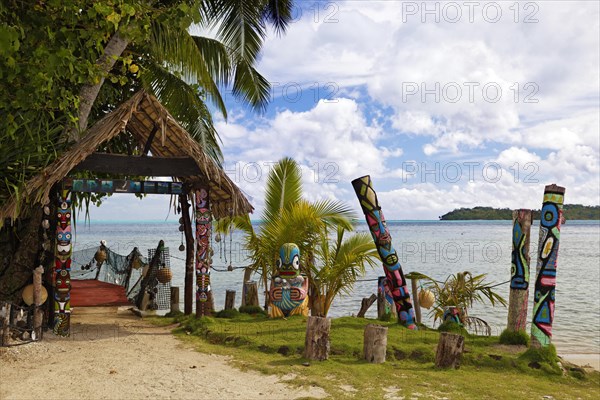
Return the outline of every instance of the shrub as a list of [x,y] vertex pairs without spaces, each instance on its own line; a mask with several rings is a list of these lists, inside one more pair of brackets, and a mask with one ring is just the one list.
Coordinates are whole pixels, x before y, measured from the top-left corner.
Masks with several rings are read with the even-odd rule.
[[559,360],[554,345],[550,344],[548,347],[535,348],[531,347],[520,356],[519,355],[519,360],[526,362],[530,368],[541,369],[548,373],[560,375],[563,372],[558,364]]
[[507,345],[523,345],[528,346],[529,342],[529,336],[526,332],[522,330],[518,331],[514,331],[506,329],[501,333],[499,339],[499,343]]
[[266,315],[266,312],[259,306],[249,305],[245,305],[247,306],[242,306],[239,308],[239,312],[254,315],[259,314]]
[[229,319],[238,317],[240,314],[240,312],[238,310],[234,309],[228,309],[226,310],[222,310],[217,313],[216,313],[215,317],[218,318],[229,318]]

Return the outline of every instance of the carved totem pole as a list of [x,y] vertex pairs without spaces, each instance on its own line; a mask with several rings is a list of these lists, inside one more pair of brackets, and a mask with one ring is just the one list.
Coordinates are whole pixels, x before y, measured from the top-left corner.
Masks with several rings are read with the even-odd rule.
[[298,246],[293,243],[286,243],[281,246],[276,262],[277,271],[272,280],[269,295],[270,300],[269,317],[286,317],[294,315],[308,316],[308,278],[300,273],[300,254]]

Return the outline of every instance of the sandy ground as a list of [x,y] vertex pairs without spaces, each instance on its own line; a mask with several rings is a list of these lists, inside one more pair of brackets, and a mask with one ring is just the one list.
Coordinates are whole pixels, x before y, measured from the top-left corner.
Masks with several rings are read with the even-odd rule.
[[577,365],[584,367],[590,367],[600,372],[600,354],[563,354],[559,352],[559,355],[565,360]]
[[70,338],[59,338],[47,333],[42,342],[0,349],[0,399],[148,399],[292,399],[300,397],[324,398],[326,394],[321,388],[313,387],[300,389],[291,387],[278,377],[251,372],[243,372],[229,365],[226,357],[200,353],[184,345],[171,335],[169,327],[156,327],[134,316],[131,312],[109,308],[77,308],[72,317],[72,334]]

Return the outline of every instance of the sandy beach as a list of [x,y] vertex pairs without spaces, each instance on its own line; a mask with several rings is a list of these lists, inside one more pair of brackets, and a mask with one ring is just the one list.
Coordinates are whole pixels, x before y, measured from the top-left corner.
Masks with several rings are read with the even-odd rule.
[[70,338],[60,338],[48,333],[41,342],[0,349],[0,399],[43,399],[144,399],[148,398],[169,399],[293,399],[301,397],[324,398],[327,394],[319,387],[293,388],[280,377],[250,372],[243,372],[229,365],[227,357],[201,353],[185,346],[170,333],[171,327],[156,327],[134,316],[131,312],[114,308],[77,308],[72,317],[72,334]]
[[582,367],[590,367],[600,372],[600,354],[563,354],[559,352],[559,356],[565,360],[574,364],[578,365]]

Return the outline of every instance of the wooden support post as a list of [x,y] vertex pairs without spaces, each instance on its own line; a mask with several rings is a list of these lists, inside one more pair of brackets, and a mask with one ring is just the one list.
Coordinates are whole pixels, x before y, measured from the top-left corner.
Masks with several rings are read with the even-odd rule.
[[374,294],[371,295],[371,296],[367,298],[363,298],[361,304],[361,308],[357,315],[358,318],[364,318],[367,311],[370,307],[378,298],[379,297]]
[[525,331],[528,307],[529,282],[530,274],[530,258],[529,254],[530,244],[530,231],[533,215],[532,210],[526,209],[517,210],[513,211],[512,249],[511,264],[511,273],[508,315],[507,329],[511,331]]
[[325,317],[310,316],[307,323],[304,352],[303,357],[310,360],[322,361],[327,359],[330,351],[330,340],[329,336],[330,332],[331,320]]
[[176,313],[180,312],[180,309],[179,305],[180,301],[180,294],[179,287],[170,287],[170,312],[172,313]]
[[441,332],[436,352],[435,364],[437,368],[452,368],[457,369],[459,368],[464,348],[464,337],[461,335],[445,332]]
[[244,301],[244,305],[249,306],[259,306],[258,291],[258,285],[256,281],[248,281],[244,283],[244,290],[245,294]]
[[386,358],[387,336],[388,328],[378,325],[370,324],[365,327],[364,334],[364,340],[363,347],[364,359],[371,363],[384,363]]
[[414,310],[411,302],[410,295],[400,262],[396,251],[393,246],[391,236],[386,226],[385,220],[369,175],[351,181],[374,240],[379,255],[383,263],[385,275],[389,286],[391,295],[397,311],[398,318],[400,323],[410,329],[416,329]]
[[244,270],[243,285],[242,285],[241,306],[245,306],[246,305],[245,300],[246,302],[246,282],[250,281],[251,276],[253,272],[251,268],[247,267]]
[[33,279],[33,290],[34,310],[33,327],[35,335],[35,340],[39,340],[41,338],[42,332],[43,312],[41,308],[42,303],[42,276],[44,272],[44,268],[40,265],[34,270]]
[[212,218],[210,210],[210,200],[208,186],[195,191],[195,211],[196,233],[196,317],[209,316],[213,313],[213,305],[212,294],[210,286],[210,270],[211,266],[210,247],[211,224]]
[[3,320],[2,341],[2,345],[6,347],[9,343],[10,337],[10,324],[11,304],[7,302],[3,304]]
[[235,303],[236,291],[232,290],[226,290],[226,296],[224,309],[226,310],[230,310],[235,308]]
[[184,314],[189,315],[193,313],[194,285],[194,239],[190,215],[190,204],[188,201],[187,189],[185,193],[179,196],[179,201],[181,206],[185,240],[186,244],[185,276],[184,279]]
[[53,324],[53,331],[55,335],[66,337],[70,335],[70,315],[71,311],[70,302],[70,292],[71,288],[70,277],[72,248],[71,235],[71,194],[68,190],[60,189],[57,198],[57,210],[58,218],[56,230],[56,241],[55,262],[53,274],[54,317]]
[[414,279],[411,279],[411,285],[413,302],[413,306],[415,311],[415,315],[417,324],[422,324],[421,309],[418,297],[418,288],[417,284],[418,280]]
[[553,184],[545,187],[542,209],[541,210],[537,266],[537,276],[535,284],[534,301],[531,331],[531,347],[547,347],[551,342],[555,303],[555,292],[558,254],[560,235],[560,231],[563,215],[563,208],[565,188]]

